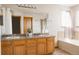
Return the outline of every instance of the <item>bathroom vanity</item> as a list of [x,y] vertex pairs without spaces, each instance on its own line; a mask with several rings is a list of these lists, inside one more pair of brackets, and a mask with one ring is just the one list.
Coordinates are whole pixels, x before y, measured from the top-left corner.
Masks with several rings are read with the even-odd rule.
[[18,36],[14,37],[8,37],[2,38],[1,43],[1,54],[4,55],[43,55],[52,54],[54,51],[54,39],[55,37],[54,36],[44,35],[38,35],[40,36],[36,36],[28,37],[24,36],[16,37]]

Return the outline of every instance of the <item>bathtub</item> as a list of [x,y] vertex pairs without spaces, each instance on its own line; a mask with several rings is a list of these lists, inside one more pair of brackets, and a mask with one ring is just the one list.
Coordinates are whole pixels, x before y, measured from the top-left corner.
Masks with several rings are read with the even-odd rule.
[[58,40],[58,47],[63,50],[73,55],[79,55],[79,40],[75,39],[71,39],[65,38],[61,40]]

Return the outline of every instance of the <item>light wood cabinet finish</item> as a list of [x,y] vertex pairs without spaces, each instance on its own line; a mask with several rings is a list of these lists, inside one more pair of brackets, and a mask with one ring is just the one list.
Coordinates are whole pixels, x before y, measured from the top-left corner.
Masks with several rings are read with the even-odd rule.
[[21,39],[15,39],[15,41],[14,39],[12,43],[14,46],[18,46],[25,45],[26,41],[25,43],[25,40]]
[[12,42],[13,46],[13,50],[14,48],[13,53],[15,55],[24,55],[25,53],[25,40],[21,39],[22,40],[13,40],[13,44]]
[[19,46],[14,46],[14,55],[25,55],[25,46],[21,46],[23,45]]
[[36,53],[36,39],[29,39],[27,40],[26,41],[26,54],[31,55],[35,55]]
[[5,40],[1,41],[1,54],[6,55],[7,54],[8,55],[12,55],[13,53],[11,44],[11,40]]
[[47,41],[47,54],[48,54],[53,52],[55,47],[54,46],[54,38],[48,38]]
[[36,55],[36,46],[32,47],[30,47],[26,49],[26,54],[29,55]]
[[1,53],[4,55],[8,54],[6,55],[12,55],[13,54],[12,49],[12,47],[10,46],[6,46],[8,47],[2,47],[1,49]]
[[38,54],[42,55],[40,54],[46,54],[46,39],[45,38],[41,38],[37,40],[37,54]]
[[33,30],[32,24],[33,26],[32,21],[32,17],[24,17],[24,33],[26,34],[28,28],[31,28],[29,29]]
[[12,41],[10,40],[2,40],[1,43],[2,48],[3,47],[10,46]]
[[7,40],[1,40],[1,54],[4,55],[42,55],[49,54],[54,52],[54,37],[49,37],[45,38],[33,38],[29,39],[31,38],[27,39],[21,39]]

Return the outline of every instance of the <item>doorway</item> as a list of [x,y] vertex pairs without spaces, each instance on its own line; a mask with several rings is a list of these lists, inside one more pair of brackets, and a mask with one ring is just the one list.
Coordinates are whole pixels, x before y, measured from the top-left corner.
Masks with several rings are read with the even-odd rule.
[[0,25],[3,25],[3,17],[4,16],[0,15]]
[[22,17],[18,16],[12,16],[12,33],[15,34],[20,34],[20,18]]

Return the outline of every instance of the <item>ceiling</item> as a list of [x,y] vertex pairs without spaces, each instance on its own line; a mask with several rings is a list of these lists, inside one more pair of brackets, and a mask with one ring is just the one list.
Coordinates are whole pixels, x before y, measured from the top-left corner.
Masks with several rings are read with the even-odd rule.
[[68,7],[72,7],[78,5],[76,4],[58,4],[60,5]]
[[[42,7],[43,6],[48,5],[52,6],[50,5],[59,5],[68,7],[72,7],[77,5],[79,4],[35,4],[35,5],[39,6],[38,5]],[[13,7],[16,7],[18,5],[14,4],[3,4],[3,6],[11,7],[9,6]],[[33,5],[33,4],[32,3],[32,5]]]
[[6,7],[14,9],[15,9],[19,10],[17,11],[28,12],[41,13],[44,13],[45,11],[45,13],[56,8],[58,8],[58,6],[63,7],[64,7],[64,6],[69,8],[77,5],[78,4],[35,4],[37,7],[37,9],[33,9],[25,8],[18,7],[17,4],[4,4],[1,6]]

